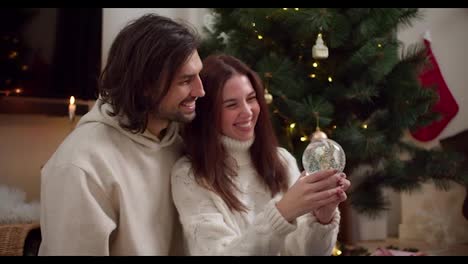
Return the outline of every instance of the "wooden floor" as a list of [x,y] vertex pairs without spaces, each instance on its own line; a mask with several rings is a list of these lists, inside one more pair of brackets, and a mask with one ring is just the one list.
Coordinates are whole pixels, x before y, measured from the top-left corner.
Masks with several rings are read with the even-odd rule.
[[457,244],[451,245],[432,245],[419,241],[402,241],[396,238],[388,238],[390,239],[375,241],[361,241],[356,244],[365,248],[371,253],[375,251],[378,247],[385,248],[391,246],[396,247],[401,250],[408,248],[412,248],[417,249],[425,253],[430,256],[468,256],[468,243]]

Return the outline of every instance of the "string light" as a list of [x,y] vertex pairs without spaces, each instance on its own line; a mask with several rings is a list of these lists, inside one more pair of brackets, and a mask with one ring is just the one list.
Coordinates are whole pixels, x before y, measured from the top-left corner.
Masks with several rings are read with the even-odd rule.
[[316,74],[310,74],[309,77],[312,78],[316,78]]
[[362,126],[363,129],[367,129],[368,127],[368,126],[365,122]]
[[252,25],[254,28],[256,26],[255,22],[253,22]]
[[283,8],[284,11],[288,10],[288,8]]
[[331,76],[329,76],[328,79],[329,82],[331,83],[333,80]]
[[342,252],[336,245],[333,249],[332,254],[334,256],[339,256],[343,253]]
[[382,44],[378,43],[377,47],[378,46],[380,48],[382,48]]
[[300,141],[304,142],[307,141],[308,137],[306,136],[302,136],[300,139]]
[[263,39],[263,36],[262,35],[258,35],[258,39],[261,40]]
[[16,57],[17,57],[18,53],[16,51],[12,51],[9,55],[9,58],[12,59]]
[[293,134],[291,133],[293,133],[296,126],[296,123],[293,123],[289,124],[289,133]]
[[333,125],[333,129],[336,129],[338,127],[335,125]]
[[315,68],[319,67],[318,66],[318,63],[316,62],[315,62],[311,65]]
[[295,11],[299,11],[299,8],[295,8],[294,7]]

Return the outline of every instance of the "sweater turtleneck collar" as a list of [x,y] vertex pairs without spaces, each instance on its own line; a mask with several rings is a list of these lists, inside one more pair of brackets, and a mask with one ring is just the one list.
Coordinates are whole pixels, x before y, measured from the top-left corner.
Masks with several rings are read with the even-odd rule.
[[222,135],[221,136],[221,142],[222,144],[225,148],[229,155],[230,154],[237,162],[238,166],[241,166],[246,165],[251,163],[251,159],[250,152],[249,150],[252,145],[254,141],[254,138],[250,139],[246,141],[241,141]]

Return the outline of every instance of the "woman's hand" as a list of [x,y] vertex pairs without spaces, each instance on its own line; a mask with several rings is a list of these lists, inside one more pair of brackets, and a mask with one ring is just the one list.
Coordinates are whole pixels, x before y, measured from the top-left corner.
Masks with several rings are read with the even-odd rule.
[[320,216],[326,218],[328,214],[327,206],[340,203],[338,197],[342,197],[343,187],[337,184],[343,177],[335,170],[325,170],[309,174],[302,172],[301,176],[290,188],[276,205],[279,211],[287,221],[291,222],[295,219],[300,216],[318,209],[324,207],[323,211],[318,212]]
[[336,211],[337,208],[339,204],[347,199],[347,196],[345,192],[347,191],[351,184],[349,180],[346,179],[346,175],[344,173],[340,173],[341,179],[338,180],[337,185],[342,188],[338,191],[338,192],[336,196],[336,201],[331,202],[312,211],[313,214],[321,224],[329,224],[332,220],[335,215]]

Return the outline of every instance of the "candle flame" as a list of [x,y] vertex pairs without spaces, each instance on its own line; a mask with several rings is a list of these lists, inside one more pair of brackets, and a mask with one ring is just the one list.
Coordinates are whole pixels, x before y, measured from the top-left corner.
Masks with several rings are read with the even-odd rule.
[[74,96],[71,96],[70,99],[70,104],[73,104],[71,105],[75,104],[75,100]]

